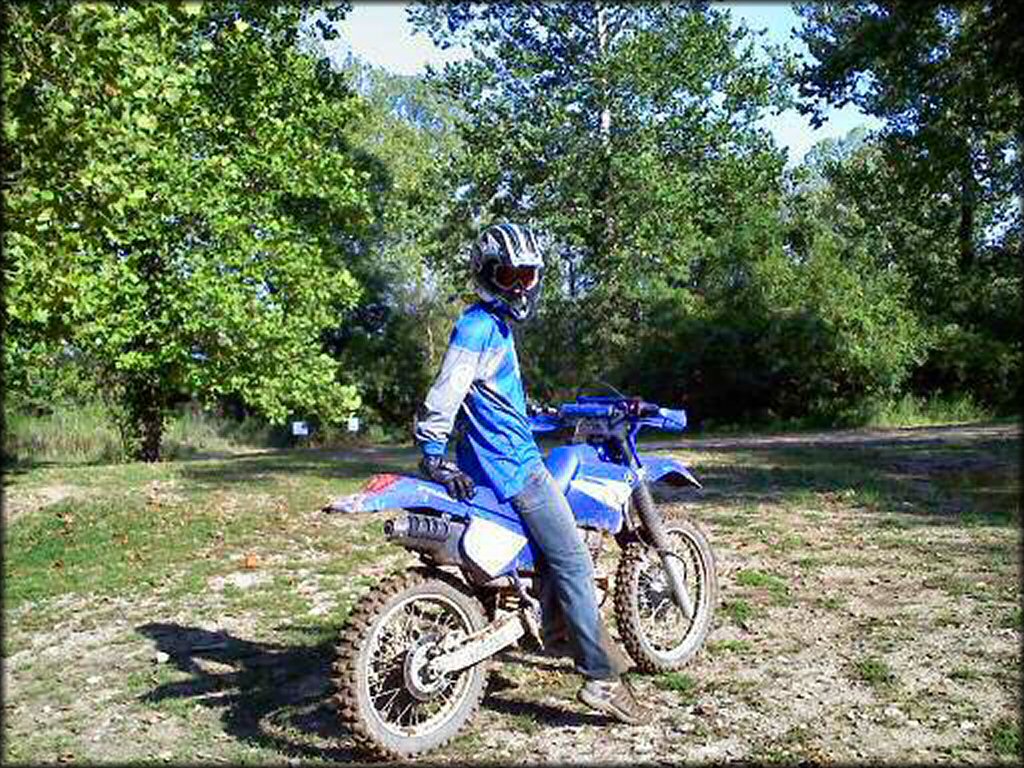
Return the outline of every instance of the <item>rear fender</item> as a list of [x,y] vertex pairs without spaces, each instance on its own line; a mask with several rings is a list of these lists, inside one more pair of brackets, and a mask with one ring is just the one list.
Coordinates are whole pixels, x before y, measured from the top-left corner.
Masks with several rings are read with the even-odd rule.
[[460,543],[463,553],[490,578],[510,572],[517,567],[531,567],[535,559],[532,545],[518,515],[508,503],[499,505],[491,489],[478,485],[472,500],[461,502],[449,496],[444,486],[419,477],[384,474],[374,476],[360,492],[337,498],[323,508],[327,512],[350,513],[378,512],[383,510],[425,508],[449,514],[454,518],[470,520]]
[[[360,491],[334,499],[323,509],[327,512],[348,513],[377,512],[392,509],[427,508],[447,513],[455,517],[466,518],[470,513],[468,505],[455,499],[448,494],[444,486],[419,477],[390,474],[377,474]],[[491,503],[495,502],[489,489],[477,488],[477,497],[486,492],[492,496]]]
[[689,485],[699,488],[703,487],[687,466],[677,459],[666,457],[644,456],[640,455],[640,460],[647,479],[650,483],[659,482],[666,482],[672,485]]

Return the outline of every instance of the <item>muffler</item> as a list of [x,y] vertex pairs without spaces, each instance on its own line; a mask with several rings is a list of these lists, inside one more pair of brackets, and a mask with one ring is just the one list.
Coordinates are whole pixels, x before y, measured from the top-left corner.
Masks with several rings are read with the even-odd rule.
[[464,523],[431,515],[415,513],[406,513],[406,515],[384,522],[384,534],[389,541],[411,550],[428,555],[435,564],[442,565],[464,566],[465,562],[461,554],[459,545],[466,528]]

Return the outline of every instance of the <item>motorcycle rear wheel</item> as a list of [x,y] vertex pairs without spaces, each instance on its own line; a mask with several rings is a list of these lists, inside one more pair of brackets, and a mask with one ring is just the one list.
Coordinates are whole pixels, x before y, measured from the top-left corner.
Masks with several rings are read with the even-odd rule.
[[417,569],[387,580],[373,590],[355,607],[337,645],[337,657],[334,665],[335,701],[342,725],[350,730],[357,743],[371,754],[390,759],[404,759],[444,746],[476,712],[485,689],[488,670],[486,661],[458,673],[433,679],[427,678],[423,663],[431,654],[484,627],[487,622],[482,604],[459,580],[439,571],[426,572]]
[[694,607],[694,617],[688,621],[675,602],[659,556],[652,548],[639,543],[630,544],[622,554],[616,573],[615,586],[615,615],[620,635],[628,652],[641,671],[654,673],[675,670],[687,663],[703,646],[711,626],[718,589],[714,556],[707,538],[694,523],[684,520],[676,520],[665,525],[665,532],[675,553],[680,556],[683,566],[685,583]]

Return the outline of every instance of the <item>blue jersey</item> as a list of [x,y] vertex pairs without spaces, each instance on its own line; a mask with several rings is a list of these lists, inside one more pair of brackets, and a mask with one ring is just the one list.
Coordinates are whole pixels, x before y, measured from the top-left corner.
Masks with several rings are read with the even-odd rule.
[[457,463],[476,482],[491,487],[502,502],[522,491],[529,471],[542,459],[526,415],[525,397],[511,328],[499,315],[482,303],[475,303],[464,312],[453,329],[440,372],[418,414],[415,436],[425,454],[443,455],[457,418],[464,435],[457,445]]

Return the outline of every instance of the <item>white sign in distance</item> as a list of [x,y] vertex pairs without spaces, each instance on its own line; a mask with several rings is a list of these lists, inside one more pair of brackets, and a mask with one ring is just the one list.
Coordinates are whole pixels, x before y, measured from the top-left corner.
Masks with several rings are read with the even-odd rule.
[[292,421],[292,432],[293,436],[308,436],[309,432],[308,425],[305,421]]
[[347,421],[347,428],[349,432],[358,432],[360,424],[360,419],[356,416],[350,416]]

